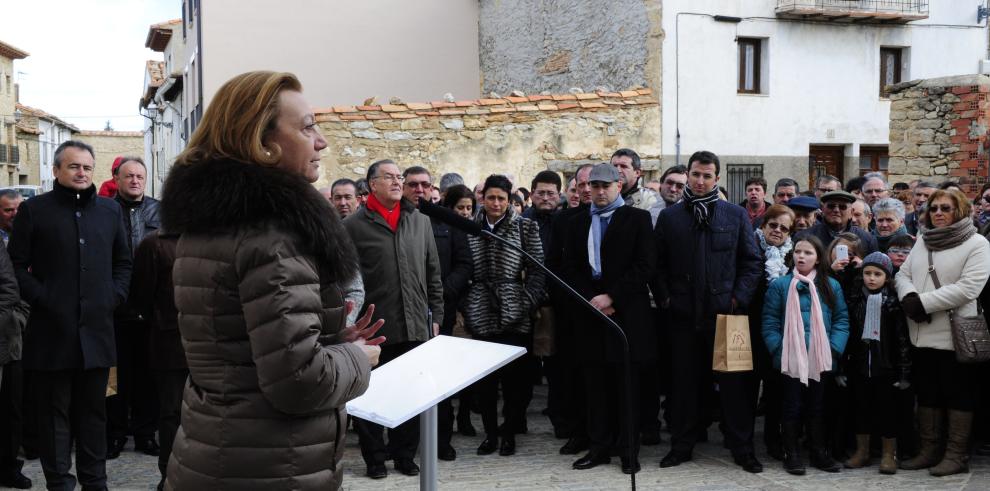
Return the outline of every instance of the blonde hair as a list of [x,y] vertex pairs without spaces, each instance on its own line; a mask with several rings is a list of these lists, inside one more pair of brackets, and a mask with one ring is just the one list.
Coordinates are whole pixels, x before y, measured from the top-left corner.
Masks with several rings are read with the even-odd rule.
[[926,209],[937,199],[946,198],[952,201],[955,208],[953,215],[953,223],[957,222],[965,218],[970,217],[972,205],[971,201],[960,191],[953,189],[938,189],[928,199],[923,223],[929,229],[933,228],[931,217],[931,211]]
[[264,145],[265,139],[275,128],[279,111],[279,96],[284,90],[301,91],[302,87],[295,75],[286,72],[254,71],[238,75],[230,79],[219,88],[190,139],[186,149],[177,156],[176,165],[187,165],[225,159],[268,166],[273,166],[279,162],[282,150],[275,144]]

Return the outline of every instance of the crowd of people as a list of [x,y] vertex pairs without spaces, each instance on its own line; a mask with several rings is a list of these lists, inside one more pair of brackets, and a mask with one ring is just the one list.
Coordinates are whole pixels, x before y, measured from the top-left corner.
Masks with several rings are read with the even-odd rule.
[[[477,455],[514,456],[537,382],[548,384],[546,415],[576,471],[605,465],[618,455],[622,473],[639,472],[639,445],[659,445],[665,423],[671,440],[661,469],[685,463],[716,421],[735,463],[749,473],[763,472],[754,438],[757,415],[763,415],[763,450],[790,474],[866,467],[877,458],[880,474],[927,468],[933,477],[967,472],[970,453],[990,454],[990,405],[981,389],[985,366],[960,360],[953,341],[954,317],[978,317],[990,295],[990,184],[972,201],[954,183],[889,183],[877,172],[843,182],[824,174],[805,192],[794,179],[745,181],[745,201],[729,203],[718,156],[703,150],[647,181],[638,152],[618,148],[607,162],[579,166],[565,182],[557,172],[541,171],[525,189],[512,175],[492,174],[472,188],[455,172],[435,178],[428,168],[383,160],[371,163],[363,180],[340,179],[317,191],[321,153],[327,146],[296,78],[287,73],[249,72],[222,85],[166,180],[161,202],[145,194],[146,164],[136,156],[116,159],[112,179],[96,190],[93,149],[81,141],[66,141],[55,151],[54,190],[26,201],[11,190],[0,195],[0,486],[30,489],[21,458],[40,458],[48,489],[106,490],[106,460],[118,457],[132,436],[134,450],[159,457],[160,489],[335,489],[341,486],[343,444],[349,421],[342,406],[366,390],[372,367],[388,363],[438,334],[525,347],[527,353],[439,405],[438,458],[456,460],[452,434],[478,437]],[[400,474],[417,475],[418,419],[393,429],[353,418],[367,477],[387,478],[389,459]],[[747,319],[753,369],[738,371],[712,370],[718,316],[735,315]],[[517,247],[526,254],[417,211],[422,202],[436,203]],[[587,314],[585,301],[621,328],[632,364],[627,385],[622,337],[598,316]],[[584,298],[576,300],[526,255],[541,263]],[[480,435],[471,414],[481,415]]]

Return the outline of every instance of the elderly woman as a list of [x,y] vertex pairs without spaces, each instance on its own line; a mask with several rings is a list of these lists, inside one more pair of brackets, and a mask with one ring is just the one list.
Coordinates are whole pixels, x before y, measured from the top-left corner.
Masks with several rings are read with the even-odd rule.
[[[763,406],[765,411],[764,430],[764,441],[769,456],[782,461],[784,457],[781,439],[780,416],[781,412],[780,385],[779,371],[774,368],[773,359],[763,340],[762,329],[762,314],[765,295],[770,282],[789,273],[788,266],[793,247],[791,236],[795,222],[795,212],[789,206],[777,204],[767,208],[762,218],[762,225],[754,232],[763,260],[762,274],[749,306],[749,322],[751,342],[753,346],[754,372],[762,382]],[[755,404],[759,393],[759,383],[753,384],[752,404]]]
[[[930,468],[930,475],[941,476],[968,472],[968,447],[974,409],[982,383],[977,366],[958,362],[955,356],[950,323],[950,312],[957,316],[977,316],[977,300],[990,274],[990,243],[978,234],[970,216],[970,202],[960,191],[938,190],[930,197],[926,219],[927,230],[920,235],[913,249],[896,276],[896,286],[903,310],[908,318],[909,338],[915,348],[914,361],[918,402],[917,415],[921,449],[916,457],[901,464],[902,469]],[[947,435],[944,455],[940,455],[939,441],[945,441]],[[948,430],[944,431],[942,423],[948,411]],[[934,275],[941,286],[935,286]]]
[[[473,235],[470,239],[474,266],[472,284],[468,292],[465,310],[465,327],[475,339],[529,348],[532,343],[532,314],[544,298],[544,275],[536,266],[531,264],[519,253],[496,242]],[[474,385],[486,437],[476,451],[480,455],[492,454],[497,448],[502,456],[514,455],[516,448],[515,434],[527,432],[526,411],[532,396],[532,371],[534,359],[528,352]],[[485,180],[482,187],[482,211],[476,220],[482,228],[517,245],[539,261],[544,260],[538,225],[533,221],[522,217],[511,207],[512,184],[506,176],[492,175]],[[497,423],[498,385],[502,385],[504,422],[500,427]]]
[[338,285],[358,274],[355,250],[330,203],[310,184],[319,177],[321,150],[327,147],[296,77],[289,73],[251,72],[236,76],[220,87],[184,151],[178,156],[165,185],[162,206],[164,228],[181,235],[177,244],[173,278],[179,328],[191,375],[184,392],[180,426],[173,447],[164,489],[191,490],[323,490],[340,488],[346,420],[343,404],[365,392],[383,338],[369,339],[382,323],[366,328],[370,314],[345,329],[347,309]]
[[889,247],[889,242],[894,236],[908,234],[907,229],[904,224],[905,210],[903,203],[899,200],[894,198],[884,198],[875,203],[872,209],[876,228],[873,232],[877,240],[879,251],[885,253]]

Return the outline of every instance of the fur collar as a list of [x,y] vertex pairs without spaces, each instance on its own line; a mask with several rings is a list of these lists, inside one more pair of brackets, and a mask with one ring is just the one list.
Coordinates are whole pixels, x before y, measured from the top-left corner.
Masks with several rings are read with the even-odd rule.
[[346,281],[357,275],[357,256],[352,243],[337,214],[328,201],[311,185],[300,177],[274,168],[226,160],[203,163],[173,166],[165,183],[161,205],[163,228],[173,233],[215,234],[270,223],[298,234],[302,240],[302,248],[317,258],[321,275],[330,275],[323,281]]

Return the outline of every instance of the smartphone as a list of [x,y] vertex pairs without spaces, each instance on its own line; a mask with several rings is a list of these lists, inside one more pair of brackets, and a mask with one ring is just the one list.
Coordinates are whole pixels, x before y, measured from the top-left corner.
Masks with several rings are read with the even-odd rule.
[[844,244],[838,244],[835,249],[836,253],[836,260],[844,260],[849,258],[848,253],[848,246]]

